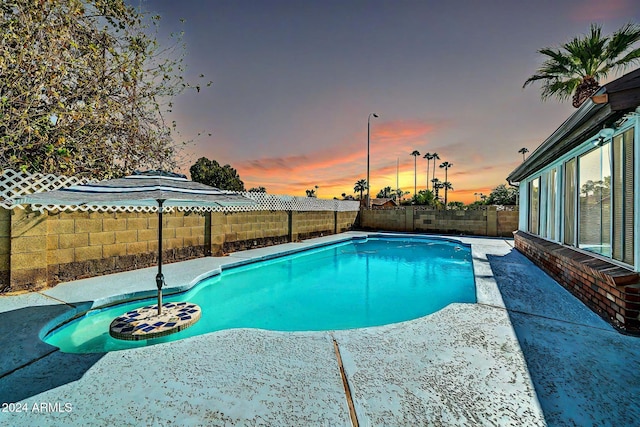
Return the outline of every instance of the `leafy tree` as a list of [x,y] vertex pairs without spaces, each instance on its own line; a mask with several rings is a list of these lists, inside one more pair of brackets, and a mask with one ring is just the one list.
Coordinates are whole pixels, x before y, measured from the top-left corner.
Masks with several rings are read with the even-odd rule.
[[599,199],[610,196],[610,176],[605,177],[604,181],[600,180],[596,181],[591,180],[587,180],[581,187],[581,194],[584,194],[585,197],[594,196]]
[[208,185],[224,190],[237,191],[245,191],[244,183],[240,178],[236,170],[229,165],[220,166],[216,160],[210,160],[202,156],[197,162],[190,167],[191,180]]
[[435,201],[435,197],[433,192],[430,190],[420,190],[416,196],[414,198],[414,204],[419,205],[434,205]]
[[463,210],[464,208],[464,203],[459,201],[451,201],[453,202],[449,202],[448,207],[454,210]]
[[179,148],[173,141],[176,126],[165,123],[164,115],[171,107],[170,100],[190,86],[183,79],[183,54],[179,55],[181,42],[179,35],[170,48],[162,49],[155,36],[159,17],[152,17],[137,10],[122,0],[6,0],[0,6],[0,169],[7,168],[33,172],[88,176],[101,178],[124,175],[141,168],[174,169]]
[[515,205],[518,192],[516,188],[512,187],[507,187],[505,184],[501,184],[494,188],[487,198],[485,195],[481,196],[482,201],[486,204],[493,205]]
[[317,197],[315,189],[307,189],[306,192],[307,197],[313,198]]
[[355,183],[354,188],[354,193],[360,193],[360,195],[359,199],[362,200],[363,196],[363,192],[366,191],[367,187],[367,183],[366,179],[360,179]]
[[481,206],[483,206],[486,204],[482,201],[475,201],[471,203],[466,206],[477,208]]
[[[411,193],[409,191],[405,191],[401,189],[397,189],[395,190],[396,202],[402,203],[405,196],[406,196]],[[408,202],[411,203],[411,201]]]
[[267,191],[265,187],[264,186],[261,186],[257,187],[253,187],[246,191],[250,192],[253,192],[266,193]]
[[393,194],[393,191],[390,186],[388,186],[384,188],[375,196],[378,198],[391,198]]
[[557,49],[553,48],[544,48],[537,51],[548,58],[537,71],[538,72],[525,81],[523,88],[536,81],[542,81],[542,91],[541,96],[544,101],[553,96],[562,101],[569,99],[573,94],[572,103],[576,109],[600,88],[599,80],[606,78],[611,72],[618,72],[640,61],[640,47],[633,48],[634,44],[640,40],[640,26],[632,24],[627,24],[610,36],[602,36],[602,30],[600,25],[592,24],[588,35],[574,38]]

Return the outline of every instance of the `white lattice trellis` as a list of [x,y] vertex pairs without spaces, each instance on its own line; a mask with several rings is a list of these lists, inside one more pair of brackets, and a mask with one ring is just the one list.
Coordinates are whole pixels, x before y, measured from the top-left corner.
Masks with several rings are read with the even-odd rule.
[[0,206],[9,209],[15,207],[12,203],[12,199],[28,194],[50,191],[78,184],[83,184],[92,181],[87,179],[82,179],[74,177],[60,176],[49,174],[41,174],[37,173],[33,174],[20,172],[17,172],[11,169],[6,169],[0,177]]
[[[178,208],[179,211],[198,211],[231,212],[268,210],[273,211],[287,210],[302,211],[327,211],[350,212],[359,211],[359,201],[344,201],[280,195],[274,195],[256,192],[238,192],[258,203],[254,206],[222,207],[198,207]],[[24,173],[8,169],[0,176],[0,206],[7,209],[22,208],[24,206],[14,204],[12,200],[28,194],[54,190],[78,184],[84,184],[93,180],[62,176]],[[101,212],[157,212],[157,207],[108,206],[98,205],[70,206],[49,205],[45,206],[37,206],[37,210],[57,210]],[[174,208],[164,208],[164,211],[172,211]]]

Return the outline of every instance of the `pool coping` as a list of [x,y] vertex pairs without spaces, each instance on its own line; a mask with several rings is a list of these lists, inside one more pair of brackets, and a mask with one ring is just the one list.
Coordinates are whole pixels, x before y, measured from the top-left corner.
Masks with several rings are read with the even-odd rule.
[[[24,391],[22,401],[47,400],[72,396],[79,408],[89,398],[90,408],[48,418],[51,424],[82,425],[99,408],[119,422],[129,420],[132,413],[115,402],[111,389],[130,386],[132,394],[136,387],[128,377],[140,376],[147,382],[153,374],[163,381],[149,383],[142,393],[150,390],[161,396],[170,396],[181,381],[168,379],[169,372],[140,373],[121,366],[121,359],[145,360],[151,357],[177,363],[173,369],[185,370],[208,385],[207,404],[186,412],[191,418],[183,424],[215,424],[228,417],[244,425],[258,419],[271,420],[271,424],[291,425],[292,419],[307,423],[311,420],[337,425],[350,425],[340,376],[334,371],[333,339],[339,344],[347,380],[351,384],[356,413],[361,423],[424,424],[438,423],[439,416],[455,417],[448,424],[490,423],[526,420],[529,425],[547,425],[539,398],[553,409],[552,416],[573,420],[576,415],[565,412],[566,401],[555,402],[546,389],[534,385],[523,354],[512,319],[533,319],[545,323],[544,330],[556,331],[561,324],[614,340],[626,340],[595,320],[566,322],[547,313],[529,314],[533,310],[507,307],[492,271],[493,257],[515,254],[511,240],[460,236],[418,235],[427,238],[441,238],[471,245],[477,298],[477,304],[453,304],[434,314],[422,318],[389,325],[341,331],[295,333],[240,329],[215,332],[174,342],[101,355],[95,360],[89,355],[68,355],[39,344],[33,330],[56,318],[60,310],[73,310],[80,306],[108,301],[120,288],[134,294],[153,284],[154,268],[117,274],[118,281],[106,276],[73,282],[45,291],[0,298],[0,313],[17,314],[25,307],[38,308],[30,330],[0,343],[7,349],[0,355],[2,366],[12,365],[14,369],[0,373],[0,386],[18,391],[35,387],[35,391]],[[356,236],[413,236],[406,233],[350,232],[307,241],[234,253],[226,257],[208,258],[166,265],[168,275],[176,285],[169,289],[192,286],[212,271],[225,265],[241,265],[348,240]],[[499,266],[513,273],[525,272],[532,275],[526,289],[550,279],[519,254]],[[67,360],[90,360],[90,369],[72,381],[61,379],[74,363]],[[436,363],[455,364],[457,374],[440,384],[438,374],[430,371]],[[455,395],[468,393],[467,409],[441,401],[453,386],[458,387]],[[146,421],[157,424],[175,421],[173,412],[167,413],[157,407],[158,413]],[[304,390],[293,396],[284,390],[304,383],[316,391],[302,400]],[[251,391],[256,382],[270,385],[259,402]],[[12,414],[14,425],[33,425],[33,416]],[[217,408],[219,415],[209,418],[197,414],[205,408]],[[203,373],[187,363],[194,356],[208,370]],[[264,399],[282,410],[266,410],[260,405]],[[633,342],[624,341],[626,352],[636,352]],[[513,375],[516,383],[500,381],[501,375]],[[109,367],[117,369],[121,376],[111,379]],[[184,399],[191,393],[186,386],[179,390]],[[95,290],[101,297],[91,300],[85,297]],[[469,337],[465,329],[478,331],[479,337]],[[284,384],[281,376],[298,371],[292,376]],[[241,402],[244,409],[239,413],[231,409]],[[257,343],[262,347],[257,354],[250,348]],[[96,387],[101,390],[99,397],[89,390]],[[486,372],[487,379],[477,378],[478,372]],[[237,382],[226,384],[226,377],[236,378]],[[229,401],[230,396],[240,396],[240,401]],[[409,376],[413,368],[423,374]],[[331,391],[324,395],[321,387],[328,387]],[[190,356],[179,356],[186,349]],[[38,381],[28,380],[35,374]],[[520,276],[508,280],[521,281]]]
[[[204,280],[220,275],[224,271],[249,265],[285,257],[352,241],[365,240],[372,238],[415,238],[419,240],[435,240],[461,244],[468,248],[472,256],[472,266],[475,284],[476,302],[503,307],[504,303],[498,293],[492,292],[492,283],[486,279],[486,270],[479,265],[480,262],[489,262],[473,256],[471,243],[463,241],[461,237],[384,232],[360,232],[349,236],[339,235],[331,235],[319,242],[306,240],[305,244],[288,249],[277,251],[278,246],[273,246],[232,253],[222,258],[230,260],[208,271],[199,274],[187,283],[164,287],[163,296],[167,297],[184,293],[192,289]],[[41,329],[38,335],[42,341],[47,335],[66,324],[92,311],[108,308],[112,306],[153,298],[157,295],[157,289],[146,289],[120,294],[115,294],[99,298],[92,301],[79,304],[72,304],[74,308],[49,320]],[[275,249],[264,254],[254,255],[255,251],[264,252],[265,249]],[[46,290],[42,292],[47,294]]]

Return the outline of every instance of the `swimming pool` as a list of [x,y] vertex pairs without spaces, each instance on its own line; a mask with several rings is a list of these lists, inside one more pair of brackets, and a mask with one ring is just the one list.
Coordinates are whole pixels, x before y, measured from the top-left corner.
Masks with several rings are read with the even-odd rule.
[[43,340],[69,353],[91,353],[112,351],[155,344],[230,328],[254,328],[283,331],[310,331],[348,329],[375,326],[415,319],[435,312],[454,302],[471,303],[476,301],[475,285],[470,248],[458,242],[441,239],[414,237],[369,237],[316,248],[278,258],[228,269],[199,283],[187,292],[165,298],[166,302],[189,301],[202,307],[202,318],[194,326],[172,335],[144,341],[121,341],[109,336],[109,322],[125,312],[153,302],[153,299],[131,302],[88,312],[83,316],[48,333]]

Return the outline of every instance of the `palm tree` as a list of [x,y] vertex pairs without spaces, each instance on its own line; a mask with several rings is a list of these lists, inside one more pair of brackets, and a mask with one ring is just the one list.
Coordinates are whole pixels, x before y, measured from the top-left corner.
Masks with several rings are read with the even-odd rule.
[[437,198],[437,188],[440,182],[441,181],[437,178],[433,178],[431,181],[432,183],[432,187],[435,191],[436,195]]
[[388,187],[385,187],[378,193],[376,197],[379,198],[390,198],[392,195],[393,191],[390,186],[386,186]]
[[447,200],[447,193],[449,190],[452,191],[454,190],[451,183],[447,181],[446,181],[441,184],[443,189],[445,189],[445,209],[449,208],[448,207]]
[[[444,161],[440,166],[440,168],[444,168],[445,170],[445,180],[444,184],[448,184],[448,169],[454,165],[448,161]],[[445,190],[445,210],[447,206],[447,195],[448,189],[447,187],[443,185],[443,187]]]
[[430,188],[429,187],[429,168],[432,157],[431,153],[426,153],[423,158],[427,159],[427,165],[426,182],[426,189]]
[[417,156],[421,155],[420,154],[419,151],[415,150],[409,155],[415,156],[414,157],[414,199],[417,194]]
[[395,198],[397,203],[400,203],[405,193],[402,189],[399,188],[394,191],[395,193]]
[[439,190],[444,187],[444,183],[439,181],[440,180],[436,178],[432,181],[433,183],[435,194],[435,201],[436,203],[433,203],[437,205],[437,201],[438,203],[440,201],[439,194]]
[[529,152],[529,150],[525,147],[522,148],[517,152],[520,153],[523,155],[523,163],[525,160],[525,153]]
[[367,181],[364,179],[360,179],[355,183],[354,188],[354,193],[360,193],[360,198],[358,199],[362,200],[363,196],[363,192],[367,189]]
[[581,37],[579,36],[562,45],[559,49],[544,48],[537,51],[548,58],[535,73],[525,81],[523,88],[535,81],[542,80],[542,91],[541,96],[544,101],[553,95],[560,100],[568,100],[573,94],[572,105],[577,108],[597,91],[600,86],[599,81],[607,77],[609,73],[621,71],[640,61],[640,47],[632,49],[633,45],[640,40],[640,25],[628,23],[610,36],[602,37],[601,32],[601,26],[597,24],[591,24],[590,33]]
[[[435,177],[436,165],[436,161],[441,159],[437,153],[432,153],[431,157],[434,163],[433,173],[432,178],[432,184]],[[433,186],[432,189],[433,191]]]

